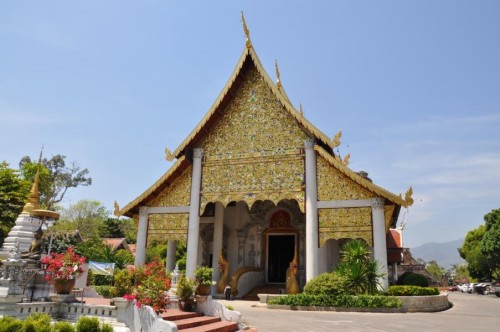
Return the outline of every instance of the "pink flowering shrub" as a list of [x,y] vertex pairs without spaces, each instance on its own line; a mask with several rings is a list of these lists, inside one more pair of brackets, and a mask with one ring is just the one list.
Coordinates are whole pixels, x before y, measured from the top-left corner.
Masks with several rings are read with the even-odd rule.
[[47,265],[45,277],[44,277],[47,282],[51,282],[54,280],[70,280],[75,279],[80,276],[83,272],[82,266],[86,260],[85,256],[81,256],[74,252],[74,247],[69,247],[66,253],[53,253],[49,256],[43,258],[41,263]]

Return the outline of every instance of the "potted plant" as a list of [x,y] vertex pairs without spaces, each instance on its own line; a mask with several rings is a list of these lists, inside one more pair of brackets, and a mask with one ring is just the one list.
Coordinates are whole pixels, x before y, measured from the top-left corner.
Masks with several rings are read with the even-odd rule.
[[183,274],[177,284],[176,294],[178,297],[178,301],[179,309],[183,311],[195,311],[196,307],[196,303],[194,298],[196,287],[196,281],[187,277],[186,278]]
[[210,294],[210,287],[216,283],[212,280],[213,270],[214,269],[209,267],[203,266],[199,266],[195,269],[194,274],[197,283],[197,287],[196,292],[199,295],[206,296]]
[[46,273],[44,277],[47,282],[52,283],[57,294],[69,294],[74,287],[76,280],[84,271],[82,267],[86,260],[84,256],[80,256],[74,251],[74,247],[69,247],[65,253],[53,253],[49,256],[44,257],[42,260],[42,264],[46,265]]

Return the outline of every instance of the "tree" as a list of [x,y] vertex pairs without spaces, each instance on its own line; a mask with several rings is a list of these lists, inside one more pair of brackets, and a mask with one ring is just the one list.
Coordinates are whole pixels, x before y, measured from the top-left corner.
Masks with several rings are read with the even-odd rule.
[[103,237],[116,238],[126,238],[128,243],[136,243],[136,228],[134,224],[133,219],[127,218],[107,218],[105,221],[106,229],[102,235]]
[[108,217],[109,213],[103,205],[99,201],[87,200],[81,200],[76,203],[69,206],[68,208],[62,209],[60,219],[53,227],[54,230],[79,230],[81,236],[85,239],[100,237],[107,232],[105,221]]
[[[42,165],[40,175],[40,183],[39,187],[40,193],[40,206],[47,209],[51,209],[63,200],[66,193],[69,188],[75,188],[79,186],[87,186],[92,184],[92,179],[87,176],[89,172],[86,168],[82,170],[77,166],[75,162],[72,162],[70,167],[66,166],[65,160],[66,156],[57,154],[50,159],[43,158],[41,162]],[[38,166],[38,161],[32,161],[29,156],[24,156],[19,163],[20,170],[24,178],[32,183]]]
[[435,260],[431,260],[433,261],[428,262],[426,266],[426,269],[435,281],[439,282],[441,285],[445,285],[447,281],[445,279],[445,269],[438,264]]
[[467,233],[464,243],[462,247],[458,249],[461,257],[467,261],[468,265],[468,269],[471,277],[479,279],[491,279],[491,269],[488,261],[485,255],[481,251],[481,242],[485,235],[486,229],[484,225],[480,225],[477,229],[472,230]]
[[500,213],[500,209],[493,210],[484,216],[485,224],[485,233],[480,245],[480,251],[486,258],[489,263],[492,274],[496,274],[496,277],[500,277]]
[[3,242],[3,240],[14,225],[16,219],[26,202],[29,193],[30,183],[22,178],[17,170],[10,168],[7,162],[4,161],[0,163],[0,246]]

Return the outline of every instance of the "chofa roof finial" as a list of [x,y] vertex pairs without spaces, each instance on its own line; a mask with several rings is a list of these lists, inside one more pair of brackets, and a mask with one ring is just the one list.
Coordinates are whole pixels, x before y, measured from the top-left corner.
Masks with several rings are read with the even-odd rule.
[[278,88],[281,88],[282,87],[280,79],[280,71],[279,71],[277,59],[275,59],[275,63],[276,77],[276,84]]
[[243,28],[246,38],[246,46],[247,48],[251,48],[252,46],[250,39],[250,33],[248,27],[247,27],[243,12],[242,10],[241,12],[241,16],[242,20]]

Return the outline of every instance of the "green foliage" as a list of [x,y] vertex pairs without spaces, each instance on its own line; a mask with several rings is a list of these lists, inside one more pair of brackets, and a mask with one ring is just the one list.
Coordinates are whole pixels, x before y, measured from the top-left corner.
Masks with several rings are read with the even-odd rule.
[[406,272],[398,278],[397,284],[400,285],[410,285],[424,287],[428,287],[429,283],[428,279],[424,276],[416,273]]
[[468,232],[465,239],[463,246],[459,250],[460,256],[467,261],[469,273],[472,278],[481,279],[491,279],[492,272],[487,258],[481,251],[481,243],[486,233],[486,228],[484,225],[480,225],[479,227],[475,229]]
[[161,243],[157,241],[152,241],[148,246],[146,250],[146,262],[150,262],[156,259],[160,260],[165,266],[165,262],[167,250],[167,244],[165,243]]
[[331,296],[326,294],[320,295],[307,294],[303,293],[302,294],[290,295],[278,297],[269,301],[269,304],[287,305],[296,306],[317,306],[340,307],[344,307],[383,308],[398,308],[402,307],[402,301],[395,297],[376,295],[360,295],[356,296],[350,295]]
[[[40,206],[47,209],[52,209],[54,206],[62,201],[68,189],[80,186],[88,186],[92,184],[92,179],[86,175],[90,172],[86,169],[81,170],[73,161],[70,166],[66,166],[65,156],[61,155],[54,155],[51,159],[43,158],[42,162],[42,166],[40,170],[40,182],[39,186],[40,198]],[[24,178],[28,180],[32,184],[38,165],[38,161],[32,161],[28,155],[21,159],[19,166]]]
[[126,294],[130,294],[133,292],[134,286],[134,276],[129,270],[125,269],[121,269],[116,271],[114,276],[115,280],[114,284],[116,293],[115,296],[119,296],[120,297],[125,295]]
[[360,240],[351,240],[344,245],[341,252],[341,260],[335,271],[346,279],[346,287],[351,290],[356,294],[374,294],[378,292],[377,288],[379,285],[378,279],[385,275],[378,272],[379,268],[379,263],[370,259],[370,252],[366,243]]
[[103,285],[99,286],[94,286],[95,289],[98,294],[103,296],[105,298],[109,298],[117,296],[117,292],[115,286]]
[[24,325],[24,332],[51,332],[51,317],[47,314],[37,313],[33,313],[33,314],[26,318],[23,323]]
[[500,277],[500,209],[493,210],[484,216],[486,232],[481,242],[480,247],[480,251],[486,258],[490,267],[491,275],[492,277],[495,273],[496,278]]
[[341,276],[336,273],[323,273],[312,279],[304,286],[303,293],[311,295],[322,295],[339,296],[345,294],[354,294],[349,288],[345,288],[347,283],[345,278]]
[[75,332],[75,328],[70,322],[64,321],[57,321],[53,326],[53,332]]
[[18,215],[22,210],[23,207],[26,202],[30,188],[30,182],[22,179],[18,171],[9,167],[9,164],[4,161],[0,163],[0,246],[3,242],[3,240],[13,226]]
[[53,227],[54,230],[79,230],[81,235],[85,239],[99,237],[106,232],[106,226],[104,222],[109,214],[108,212],[101,202],[92,200],[81,200],[76,203],[71,205],[67,208],[62,209],[60,219]]
[[101,328],[101,332],[112,332],[114,331],[112,326],[106,323],[102,324]]
[[194,274],[196,281],[199,285],[207,286],[215,284],[216,283],[212,280],[213,268],[204,266],[199,266],[195,269]]
[[439,266],[437,262],[433,260],[433,261],[428,262],[426,265],[426,269],[431,275],[433,279],[441,284],[446,284],[445,276],[446,272],[444,268],[440,266]]
[[99,319],[95,317],[81,316],[76,323],[76,332],[100,332],[101,330],[100,323]]
[[0,318],[0,332],[22,332],[23,328],[23,322],[17,318],[5,316]]
[[113,261],[115,264],[115,268],[122,269],[126,267],[127,265],[131,265],[134,264],[135,257],[133,255],[130,251],[124,249],[120,249],[115,252],[113,257]]
[[177,285],[176,293],[180,300],[186,300],[194,297],[195,292],[196,288],[196,284],[195,280],[193,280],[183,275],[178,282]]
[[424,287],[408,285],[401,286],[389,286],[387,293],[390,296],[422,296],[435,295],[439,295],[439,290],[435,287]]

